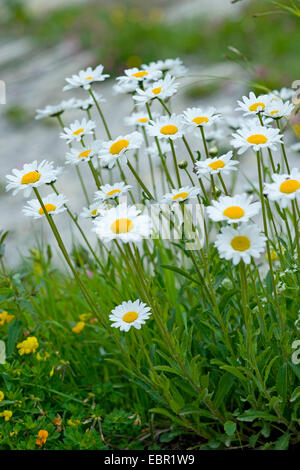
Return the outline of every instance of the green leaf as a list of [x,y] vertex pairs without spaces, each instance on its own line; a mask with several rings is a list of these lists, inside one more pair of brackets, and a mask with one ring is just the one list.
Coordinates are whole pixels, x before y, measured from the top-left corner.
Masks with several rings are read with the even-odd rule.
[[239,416],[236,418],[240,421],[248,422],[252,422],[256,419],[262,419],[268,421],[273,421],[278,422],[278,417],[267,412],[250,409],[249,409]]
[[235,422],[228,420],[230,421],[226,421],[224,425],[224,429],[227,435],[230,436],[234,435],[234,434],[236,430],[236,423],[233,423]]
[[191,280],[197,284],[201,285],[201,283],[195,279],[183,270],[177,267],[169,265],[161,265],[162,268],[170,270],[175,272],[185,277],[190,280]]
[[285,433],[276,441],[274,449],[277,450],[284,450],[288,449],[290,437],[290,435],[289,433]]
[[22,326],[22,325],[21,321],[17,320],[12,322],[9,328],[8,334],[7,347],[7,355],[8,357],[13,353],[14,349],[19,337]]

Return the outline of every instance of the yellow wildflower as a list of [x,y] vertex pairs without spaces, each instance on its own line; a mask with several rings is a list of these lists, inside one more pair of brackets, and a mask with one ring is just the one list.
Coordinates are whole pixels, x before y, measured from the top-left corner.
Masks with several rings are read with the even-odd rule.
[[0,389],[0,403],[4,398],[4,394]]
[[3,326],[5,323],[8,324],[12,321],[15,316],[13,315],[9,315],[7,311],[2,311],[0,314],[0,326]]
[[18,350],[19,348],[19,353],[21,356],[25,354],[35,353],[37,348],[39,347],[39,344],[37,338],[33,336],[30,336],[25,340],[17,345]]
[[46,443],[48,436],[48,431],[44,430],[40,430],[38,433],[38,437],[35,443],[41,447]]
[[78,334],[83,330],[85,326],[85,322],[81,321],[79,321],[72,329],[73,332],[77,334]]
[[8,410],[4,410],[1,414],[0,412],[0,416],[3,417],[6,422],[8,422],[10,419],[13,413],[11,412],[13,411]]
[[80,315],[79,316],[80,321],[84,322],[88,320],[91,316],[91,314],[89,311],[88,313],[84,313]]

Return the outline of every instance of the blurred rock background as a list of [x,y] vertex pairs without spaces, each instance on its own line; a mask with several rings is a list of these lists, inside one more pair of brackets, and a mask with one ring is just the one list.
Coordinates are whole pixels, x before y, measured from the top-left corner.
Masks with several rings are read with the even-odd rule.
[[[0,79],[7,83],[6,105],[0,105],[1,152],[0,195],[1,229],[10,231],[6,252],[7,263],[15,265],[27,253],[44,224],[40,221],[34,221],[22,215],[23,199],[21,195],[14,197],[5,191],[5,176],[14,168],[21,168],[25,162],[45,159],[63,163],[67,145],[58,137],[59,127],[51,120],[34,121],[35,109],[75,96],[84,97],[84,91],[62,92],[65,78],[90,65],[104,64],[105,70],[114,78],[126,68],[159,59],[181,57],[190,70],[189,76],[182,80],[179,92],[174,101],[173,110],[180,111],[189,106],[213,105],[218,109],[235,108],[235,100],[252,89],[259,92],[266,87],[270,89],[287,86],[300,77],[299,62],[295,60],[298,54],[300,38],[299,18],[271,6],[269,1],[191,0],[154,0],[150,2],[106,0],[95,1],[91,0],[0,0]],[[122,119],[132,111],[132,103],[129,97],[112,94],[112,80],[108,80],[94,88],[106,98],[103,108],[113,135],[128,131]],[[66,194],[73,209],[79,212],[84,203],[74,169],[70,167],[57,186]],[[67,220],[57,221],[67,239],[67,244],[71,243]],[[66,123],[72,122],[82,112],[68,112],[63,116]],[[105,136],[97,115],[93,113],[93,118],[98,122],[98,138]],[[45,225],[42,242],[46,243],[52,238]],[[245,160],[243,164],[248,175],[253,165]],[[149,171],[146,167],[143,178],[149,182]],[[194,151],[202,146],[193,142]],[[89,222],[84,224],[87,231],[92,226]],[[296,140],[291,131],[290,141]],[[119,176],[115,172],[115,180],[119,182]],[[292,155],[295,162],[298,156]]]

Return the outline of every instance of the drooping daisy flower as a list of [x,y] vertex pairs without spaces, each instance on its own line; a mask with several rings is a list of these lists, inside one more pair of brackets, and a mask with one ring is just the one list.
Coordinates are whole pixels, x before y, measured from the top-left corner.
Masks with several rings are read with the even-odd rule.
[[235,160],[231,160],[233,155],[233,151],[230,151],[225,154],[218,157],[212,158],[208,158],[204,160],[195,162],[195,166],[196,174],[200,177],[204,175],[211,174],[215,174],[219,173],[226,174],[231,173],[229,172],[237,170],[236,166],[240,163]]
[[76,102],[75,98],[71,98],[70,100],[64,101],[64,100],[59,103],[60,104],[54,105],[48,105],[43,109],[37,109],[36,111],[37,115],[35,117],[37,120],[48,117],[55,117],[61,114],[65,111],[69,109],[73,109],[76,108]]
[[163,72],[164,73],[169,73],[174,77],[178,77],[186,75],[188,71],[188,70],[183,64],[181,60],[182,59],[177,58],[173,59],[159,60],[155,62],[150,62],[149,67],[149,69],[154,70],[159,70]]
[[99,216],[101,212],[109,208],[105,206],[98,201],[97,201],[93,203],[88,207],[89,208],[85,207],[83,208],[81,214],[80,212],[80,217],[84,218],[88,218],[93,219]]
[[260,207],[260,202],[256,202],[252,203],[253,196],[249,196],[245,194],[236,195],[232,197],[227,196],[220,197],[218,201],[213,201],[211,206],[207,207],[207,211],[209,218],[216,222],[225,221],[230,224],[235,223],[248,222],[249,219],[259,213]]
[[70,78],[65,79],[68,83],[63,89],[63,91],[69,90],[75,88],[81,87],[88,91],[91,87],[91,83],[96,82],[103,81],[110,76],[102,73],[104,68],[103,65],[99,65],[93,70],[92,67],[88,67],[87,69],[79,71],[79,73],[74,75]]
[[178,189],[174,189],[169,193],[165,194],[162,198],[162,203],[176,203],[186,201],[190,199],[195,199],[200,192],[200,188],[198,188],[186,186],[187,187],[182,187]]
[[[79,99],[75,100],[74,104],[74,108],[77,109],[81,109],[85,111],[88,110],[95,104],[93,99],[90,95],[89,98],[82,100],[84,99]],[[93,93],[95,98],[98,103],[106,101],[102,95],[95,92]]]
[[130,83],[134,81],[136,82],[136,87],[138,84],[138,82],[141,82],[145,80],[157,80],[162,76],[162,72],[159,70],[154,70],[145,65],[142,65],[140,69],[139,69],[135,67],[130,69],[124,70],[124,75],[117,77],[116,79],[119,84]]
[[94,230],[99,238],[105,243],[107,243],[114,239],[122,241],[123,243],[134,242],[139,242],[145,238],[149,238],[151,234],[151,218],[147,215],[140,215],[141,211],[137,210],[135,206],[128,206],[125,204],[121,204],[116,207],[108,210],[101,214],[101,217],[95,221],[95,226]]
[[250,148],[257,152],[261,149],[268,148],[272,150],[276,150],[276,144],[282,143],[282,136],[280,133],[279,129],[268,128],[263,126],[257,125],[253,123],[248,127],[243,127],[237,131],[237,133],[233,134],[233,139],[231,143],[234,147],[239,149],[237,154],[241,154],[245,152]]
[[33,187],[38,187],[44,184],[48,183],[55,182],[59,174],[61,174],[62,169],[53,167],[53,162],[48,162],[44,160],[39,164],[35,161],[31,163],[27,163],[24,165],[22,170],[14,169],[12,171],[13,175],[6,175],[6,177],[9,182],[6,187],[6,191],[13,189],[13,196],[22,189],[24,192],[24,196],[27,197],[31,192]]
[[270,97],[267,95],[259,95],[257,98],[256,95],[252,92],[250,92],[249,97],[243,96],[242,99],[244,101],[238,101],[239,107],[235,109],[240,111],[240,110],[244,111],[244,115],[251,115],[256,114],[262,111],[266,108],[270,101]]
[[[136,112],[124,118],[124,124],[128,126],[132,126],[145,127],[149,121],[150,120],[148,114],[144,112]],[[153,119],[159,118],[159,114],[154,112],[152,115]]]
[[113,85],[113,92],[115,95],[120,94],[131,94],[135,92],[137,87],[137,81],[135,80],[131,80],[131,81],[119,83]]
[[181,116],[174,114],[170,116],[163,116],[154,121],[150,121],[148,126],[146,127],[147,133],[152,136],[156,136],[160,139],[168,139],[175,140],[182,137],[184,132],[184,126],[183,121]]
[[126,154],[128,150],[137,149],[142,145],[143,138],[141,134],[137,132],[132,133],[124,136],[120,136],[113,140],[106,142],[102,142],[102,144],[99,148],[99,155],[100,161],[102,166],[106,166],[110,169],[114,166],[117,160],[122,164],[125,164],[127,161],[127,156]]
[[109,317],[110,321],[113,322],[111,326],[125,332],[129,331],[132,326],[137,329],[141,329],[141,327],[152,314],[151,309],[144,303],[139,300],[133,301],[125,301],[114,309],[112,311]]
[[265,115],[274,119],[276,119],[284,117],[289,117],[293,111],[294,107],[292,103],[288,101],[284,102],[280,99],[275,99],[277,100],[271,100],[264,110],[264,115]]
[[284,101],[289,100],[291,100],[295,93],[295,91],[296,90],[284,87],[280,89],[282,90],[274,90],[268,95],[272,98],[278,98]]
[[215,242],[215,245],[219,252],[220,257],[229,260],[231,259],[234,265],[238,264],[242,259],[248,265],[251,261],[251,257],[258,258],[264,251],[265,247],[266,237],[260,233],[259,228],[254,224],[241,224],[237,229],[229,226],[223,227]]
[[83,118],[82,121],[76,120],[75,122],[71,123],[69,127],[64,127],[64,131],[60,134],[60,138],[64,139],[66,140],[68,144],[74,141],[78,141],[79,142],[84,136],[93,134],[93,132],[96,127],[96,125],[94,121],[88,120],[85,118]]
[[272,174],[273,183],[265,183],[264,192],[270,200],[274,201],[278,201],[282,208],[286,208],[292,199],[300,199],[300,174],[299,169],[293,168],[290,174]]
[[138,88],[133,98],[138,106],[142,106],[151,101],[158,98],[164,100],[174,95],[176,92],[179,85],[178,83],[175,83],[175,77],[172,77],[169,73],[164,78],[152,83],[145,88],[145,90]]
[[119,182],[112,185],[108,184],[101,186],[99,191],[96,191],[95,195],[95,199],[97,200],[101,200],[101,201],[109,199],[114,199],[123,195],[127,193],[132,187],[131,185],[127,185],[123,182]]
[[[56,215],[65,211],[66,211],[65,203],[67,203],[67,199],[61,194],[58,195],[53,193],[49,195],[42,199],[43,203],[48,214],[52,215]],[[33,199],[28,201],[27,200],[27,205],[23,207],[23,212],[25,216],[29,216],[37,219],[45,216],[44,210],[37,199]]]
[[94,145],[93,144],[88,146],[88,148],[80,149],[75,148],[71,148],[66,154],[66,164],[70,164],[77,165],[82,162],[88,162],[96,153],[97,155],[97,151]]
[[220,114],[216,114],[216,110],[213,106],[206,109],[199,108],[193,107],[194,108],[189,108],[183,112],[183,117],[184,121],[187,125],[189,130],[193,130],[197,127],[203,126],[201,127],[211,126],[214,122],[220,118]]

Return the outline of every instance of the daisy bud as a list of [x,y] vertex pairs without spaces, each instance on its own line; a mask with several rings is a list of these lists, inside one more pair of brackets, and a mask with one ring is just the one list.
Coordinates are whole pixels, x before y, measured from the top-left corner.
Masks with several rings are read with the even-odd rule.
[[218,148],[215,146],[213,147],[211,147],[208,152],[211,157],[213,157],[217,156],[218,152]]
[[178,163],[178,167],[181,169],[183,169],[187,168],[188,163],[187,162],[186,160],[183,160]]

